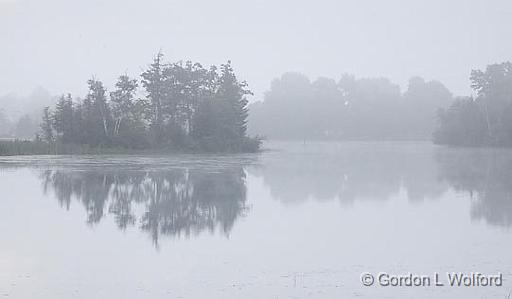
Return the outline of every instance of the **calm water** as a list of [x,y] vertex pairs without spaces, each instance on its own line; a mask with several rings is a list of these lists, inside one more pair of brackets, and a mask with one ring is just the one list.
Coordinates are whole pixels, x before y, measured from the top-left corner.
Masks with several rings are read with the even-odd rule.
[[[507,298],[512,288],[512,150],[446,149],[423,143],[274,143],[266,144],[272,150],[256,155],[218,156],[98,156],[50,158],[46,157],[0,157],[0,298],[342,298]],[[489,274],[503,273],[503,287],[363,287],[360,281],[361,272],[400,274],[431,274],[438,271],[443,277],[446,271],[481,272]]]

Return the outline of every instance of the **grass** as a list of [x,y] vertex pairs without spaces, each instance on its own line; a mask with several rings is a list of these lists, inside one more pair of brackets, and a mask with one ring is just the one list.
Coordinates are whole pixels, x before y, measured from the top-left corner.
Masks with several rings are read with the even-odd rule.
[[66,144],[56,143],[51,145],[42,141],[16,140],[4,141],[6,140],[0,142],[0,156],[30,155],[49,155],[72,154],[80,155],[81,154],[125,154],[134,153],[135,150],[119,148],[112,148],[98,147],[94,148],[86,145]]
[[35,155],[50,154],[50,148],[47,143],[41,141],[19,140],[11,140],[7,141],[0,141],[0,156],[25,155]]
[[238,153],[243,152],[247,153],[254,152],[258,152],[262,141],[257,138],[247,138],[237,150],[221,149],[214,147],[210,148],[206,146],[198,146],[178,148],[169,147],[160,149],[151,148],[145,149],[131,149],[117,146],[111,147],[92,147],[87,145],[71,144],[64,144],[59,142],[51,144],[43,141],[21,140],[0,140],[0,156],[33,155],[66,155],[70,154],[74,155],[99,154],[152,154],[175,153]]

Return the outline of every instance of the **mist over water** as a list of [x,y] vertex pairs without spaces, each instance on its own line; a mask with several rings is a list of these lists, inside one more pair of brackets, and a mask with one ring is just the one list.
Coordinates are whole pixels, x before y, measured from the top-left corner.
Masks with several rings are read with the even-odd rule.
[[[247,298],[278,297],[323,298],[365,296],[413,296],[419,298],[466,298],[479,295],[498,299],[506,295],[511,275],[509,256],[512,209],[509,199],[512,191],[508,169],[512,166],[512,153],[504,149],[449,149],[422,142],[309,142],[270,142],[265,145],[269,150],[259,154],[224,155],[126,156],[96,156],[48,158],[40,157],[0,158],[0,186],[4,191],[0,224],[2,232],[0,263],[5,270],[0,278],[0,290],[12,298],[46,297],[67,299],[71,293],[78,298],[172,298],[176,297]],[[418,273],[440,271],[468,271],[476,268],[482,272],[502,272],[505,280],[503,288],[452,289],[432,288],[428,290],[361,288],[358,275],[364,271],[402,271]]]
[[[512,0],[324,0],[178,1],[156,0],[0,0],[0,299],[113,299],[236,299],[431,298],[510,299],[512,292],[512,49]],[[460,286],[449,285],[454,277],[460,278]]]

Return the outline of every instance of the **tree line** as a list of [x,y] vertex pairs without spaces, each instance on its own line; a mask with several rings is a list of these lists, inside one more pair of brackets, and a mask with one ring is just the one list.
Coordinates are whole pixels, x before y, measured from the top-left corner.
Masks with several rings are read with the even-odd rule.
[[55,147],[70,145],[92,148],[162,149],[193,151],[251,152],[259,149],[261,141],[259,137],[249,138],[247,132],[248,102],[246,96],[252,94],[245,81],[239,81],[229,61],[219,67],[213,66],[206,68],[199,63],[185,62],[164,63],[162,53],[158,53],[151,64],[140,76],[140,80],[122,74],[118,79],[112,92],[108,92],[102,82],[94,78],[87,81],[88,92],[84,99],[74,98],[69,94],[61,96],[53,110],[48,107],[44,108],[39,139]]
[[299,73],[286,73],[272,82],[270,90],[265,94],[265,101],[251,104],[250,129],[251,133],[261,134],[276,139],[296,139],[301,140],[316,139],[355,140],[433,140],[437,144],[461,146],[512,146],[512,62],[505,62],[486,66],[486,70],[472,70],[470,77],[471,86],[476,95],[467,97],[454,97],[444,85],[437,81],[427,81],[419,77],[410,78],[406,91],[401,92],[399,86],[384,78],[356,78],[351,75],[342,75],[339,80],[322,77],[314,81]]
[[337,80],[331,78],[321,77],[313,81],[301,73],[286,73],[274,80],[263,102],[257,102],[251,105],[250,128],[251,133],[261,134],[270,138],[308,140],[314,139],[331,140],[430,140],[436,125],[436,111],[442,107],[448,107],[454,99],[451,92],[439,81],[428,81],[418,77],[410,78],[407,91],[401,92],[400,87],[385,78],[358,78],[349,74],[344,74]]
[[439,126],[434,135],[434,143],[461,146],[512,146],[512,62],[506,62],[497,64],[488,65],[485,70],[472,70],[470,78],[472,88],[477,95],[458,99],[447,109],[441,109],[438,114],[439,120]]
[[[247,134],[262,135],[274,139],[398,140],[431,139],[438,144],[465,146],[512,146],[512,63],[508,62],[490,65],[484,70],[472,70],[470,80],[475,96],[455,98],[443,84],[437,81],[427,81],[419,77],[410,78],[406,91],[386,78],[359,78],[346,74],[337,80],[321,77],[314,81],[299,73],[286,73],[273,81],[262,102],[257,102],[248,106],[246,96],[252,94],[246,82],[238,80],[229,62],[218,67],[205,68],[199,63],[186,62],[164,63],[162,54],[158,54],[139,80],[124,75],[120,76],[113,91],[107,92],[102,82],[93,78],[88,81],[89,91],[84,100],[63,95],[53,109],[47,108],[43,112],[42,132],[37,139],[53,148],[75,145],[88,148],[170,149],[208,151],[255,151],[260,147],[261,138],[249,138]],[[31,143],[4,144],[0,143],[0,154],[31,153]],[[37,153],[43,145],[37,144]]]

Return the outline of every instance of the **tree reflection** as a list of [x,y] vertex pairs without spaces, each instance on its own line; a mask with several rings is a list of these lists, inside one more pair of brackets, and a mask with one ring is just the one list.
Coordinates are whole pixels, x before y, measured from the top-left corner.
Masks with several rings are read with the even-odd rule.
[[288,204],[299,203],[309,200],[325,201],[336,200],[346,203],[369,200],[386,200],[403,192],[409,202],[415,203],[430,199],[437,199],[451,189],[457,192],[467,192],[471,200],[471,219],[482,219],[493,225],[512,226],[512,152],[508,149],[472,149],[439,147],[426,143],[379,143],[349,142],[347,143],[310,143],[306,144],[290,143],[280,144],[285,150],[268,153],[262,159],[261,167],[249,169],[250,173],[262,177],[274,198]]
[[434,157],[433,147],[425,143],[414,144],[410,143],[379,143],[349,142],[347,143],[313,143],[304,145],[286,144],[287,153],[277,152],[262,157],[262,167],[251,171],[256,175],[261,176],[275,198],[286,203],[299,203],[309,199],[323,201],[336,199],[344,203],[350,203],[363,200],[385,200],[404,191],[409,201],[416,202],[441,196],[448,188],[446,184],[439,180],[437,167]]
[[453,149],[438,152],[436,157],[440,166],[441,178],[446,181],[456,190],[462,192],[467,192],[473,200],[471,208],[471,215],[472,219],[482,219],[491,225],[512,226],[512,152],[505,149],[483,149]]
[[386,200],[403,192],[410,202],[419,202],[429,199],[437,199],[450,189],[468,194],[471,201],[471,219],[482,219],[491,225],[512,226],[512,152],[508,149],[491,149],[487,148],[473,149],[439,147],[424,143],[338,143],[284,144],[285,151],[277,151],[262,157],[261,167],[248,170],[252,173],[263,178],[273,197],[285,203],[299,203],[309,199],[321,201],[336,200],[346,203],[368,200]]
[[43,184],[45,192],[53,191],[60,205],[68,209],[73,200],[80,202],[85,208],[87,215],[87,223],[92,224],[98,223],[107,215],[112,215],[118,227],[123,230],[130,226],[136,226],[150,234],[156,246],[161,235],[177,236],[195,234],[205,231],[214,232],[217,228],[225,234],[230,232],[237,218],[245,214],[247,210],[246,199],[245,173],[242,167],[233,167],[207,170],[180,168],[152,171],[130,170],[100,170],[96,169],[76,170],[47,170],[42,173]]
[[59,170],[43,171],[44,191],[54,193],[61,206],[68,209],[73,202],[78,202],[85,207],[88,223],[95,224],[107,216],[112,217],[121,230],[134,226],[149,234],[156,245],[161,235],[186,236],[203,232],[219,231],[228,235],[236,220],[247,212],[246,199],[245,169],[251,175],[260,177],[273,198],[287,204],[295,204],[310,200],[324,201],[337,200],[346,204],[361,201],[385,200],[396,197],[404,197],[412,203],[438,199],[444,195],[451,199],[453,191],[466,194],[471,203],[471,218],[506,227],[512,226],[512,151],[505,149],[471,149],[438,147],[427,143],[380,143],[348,142],[344,143],[281,143],[275,147],[282,150],[268,151],[261,155],[257,164],[229,163],[229,159],[220,163],[213,161],[198,164],[193,167],[173,161],[171,165],[149,171],[141,170],[156,165],[138,165],[139,169],[127,169],[117,164],[105,169],[93,168],[77,169],[64,167]]

